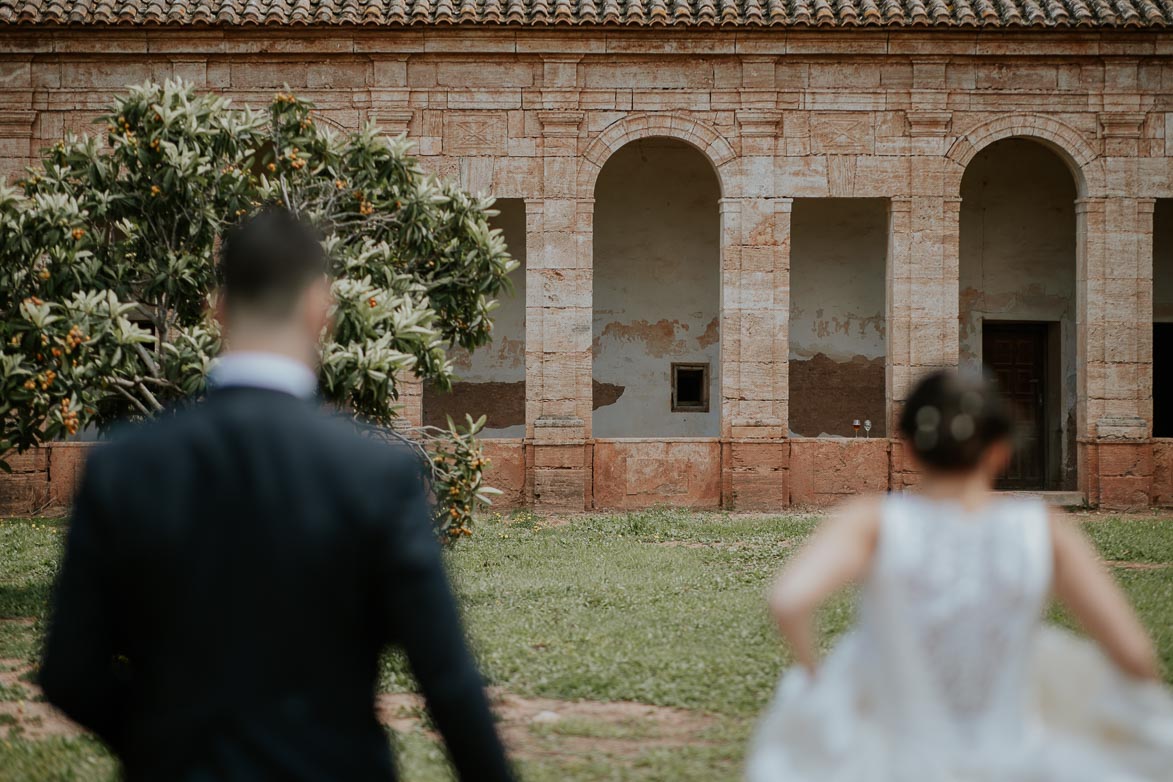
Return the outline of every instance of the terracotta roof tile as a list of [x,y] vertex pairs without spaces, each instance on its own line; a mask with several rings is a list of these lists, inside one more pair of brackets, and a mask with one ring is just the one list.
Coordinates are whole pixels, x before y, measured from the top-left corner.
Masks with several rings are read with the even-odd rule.
[[1128,28],[1173,28],[1173,0],[75,0],[0,0],[0,25],[241,25],[264,26],[293,25],[434,25],[439,24],[561,26],[700,26],[853,28],[871,26],[953,28],[973,27],[1052,28],[1093,27]]

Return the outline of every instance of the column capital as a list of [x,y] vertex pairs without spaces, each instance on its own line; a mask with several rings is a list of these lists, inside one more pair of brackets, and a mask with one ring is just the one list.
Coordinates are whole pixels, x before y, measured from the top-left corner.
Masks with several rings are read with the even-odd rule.
[[735,115],[741,135],[755,137],[779,137],[779,129],[782,119],[781,111],[761,110],[738,110]]
[[371,112],[372,118],[377,126],[384,128],[391,135],[400,135],[408,132],[414,113],[413,109],[403,108],[401,109],[377,109]]
[[1101,138],[1140,138],[1142,134],[1142,127],[1146,116],[1144,112],[1101,112],[1097,114],[1099,134]]
[[585,112],[577,110],[547,110],[537,112],[537,118],[542,127],[543,135],[552,137],[563,136],[577,136],[579,128],[585,116]]
[[38,112],[21,110],[1,110],[0,115],[0,138],[31,138],[33,133],[33,126]]
[[909,129],[909,135],[913,137],[943,137],[947,135],[951,127],[952,111],[920,110],[910,110],[905,113]]
[[1102,210],[1108,198],[1104,197],[1092,197],[1082,196],[1075,199],[1074,204],[1075,211],[1077,215],[1084,214],[1094,210]]

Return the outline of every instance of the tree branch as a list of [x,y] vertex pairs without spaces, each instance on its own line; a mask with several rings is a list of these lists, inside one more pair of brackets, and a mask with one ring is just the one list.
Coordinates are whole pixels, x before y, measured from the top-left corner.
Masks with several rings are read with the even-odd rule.
[[115,384],[113,388],[118,392],[136,407],[144,416],[149,418],[152,417],[152,413],[144,406],[140,400],[135,397],[119,384]]
[[147,366],[152,376],[156,379],[160,377],[159,369],[157,364],[146,350],[141,343],[136,342],[132,345],[140,357]]
[[135,386],[144,394],[153,407],[155,412],[163,411],[164,407],[163,406],[154,395],[144,384],[140,379]]

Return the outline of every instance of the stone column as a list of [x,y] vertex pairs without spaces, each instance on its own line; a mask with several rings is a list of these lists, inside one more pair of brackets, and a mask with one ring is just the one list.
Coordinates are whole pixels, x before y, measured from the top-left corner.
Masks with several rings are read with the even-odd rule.
[[1121,197],[1083,198],[1076,201],[1077,231],[1077,384],[1078,388],[1077,427],[1080,449],[1080,487],[1090,501],[1108,509],[1147,507],[1151,496],[1153,471],[1151,432],[1152,235],[1153,200]]
[[789,503],[787,434],[790,225],[792,198],[758,197],[754,198],[724,198],[721,202],[722,237],[721,354],[722,432],[725,443],[723,458],[723,498],[726,505],[740,509],[776,509]]
[[526,402],[527,436],[532,445],[531,481],[534,503],[539,510],[582,511],[590,495],[590,467],[587,444],[592,411],[591,356],[592,318],[592,233],[593,199],[579,199],[577,184],[577,136],[584,113],[576,111],[542,111],[538,116],[542,129],[543,180],[541,198],[527,201]]

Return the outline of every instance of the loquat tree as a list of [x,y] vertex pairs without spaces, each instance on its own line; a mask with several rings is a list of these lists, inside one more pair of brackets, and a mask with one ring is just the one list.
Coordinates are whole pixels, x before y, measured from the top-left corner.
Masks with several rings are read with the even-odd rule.
[[410,372],[443,389],[454,376],[446,352],[453,344],[472,351],[490,340],[496,297],[509,289],[507,275],[515,266],[498,231],[489,228],[492,201],[422,173],[403,138],[387,138],[372,126],[345,135],[316,124],[311,103],[279,93],[265,111],[234,107],[229,100],[178,82],[138,85],[116,99],[105,118],[105,144],[95,136],[67,138],[50,149],[15,189],[0,187],[0,469],[5,455],[73,435],[88,425],[103,431],[120,419],[158,416],[204,391],[206,373],[220,346],[217,324],[209,315],[215,290],[217,239],[226,227],[262,205],[280,203],[311,219],[322,231],[335,278],[335,329],[323,346],[320,382],[325,399],[381,436],[401,438],[420,449],[431,465],[438,527],[447,541],[468,534],[475,509],[494,492],[483,483],[484,458],[475,436],[484,423],[468,419],[465,425],[405,431],[399,418],[398,379]]

